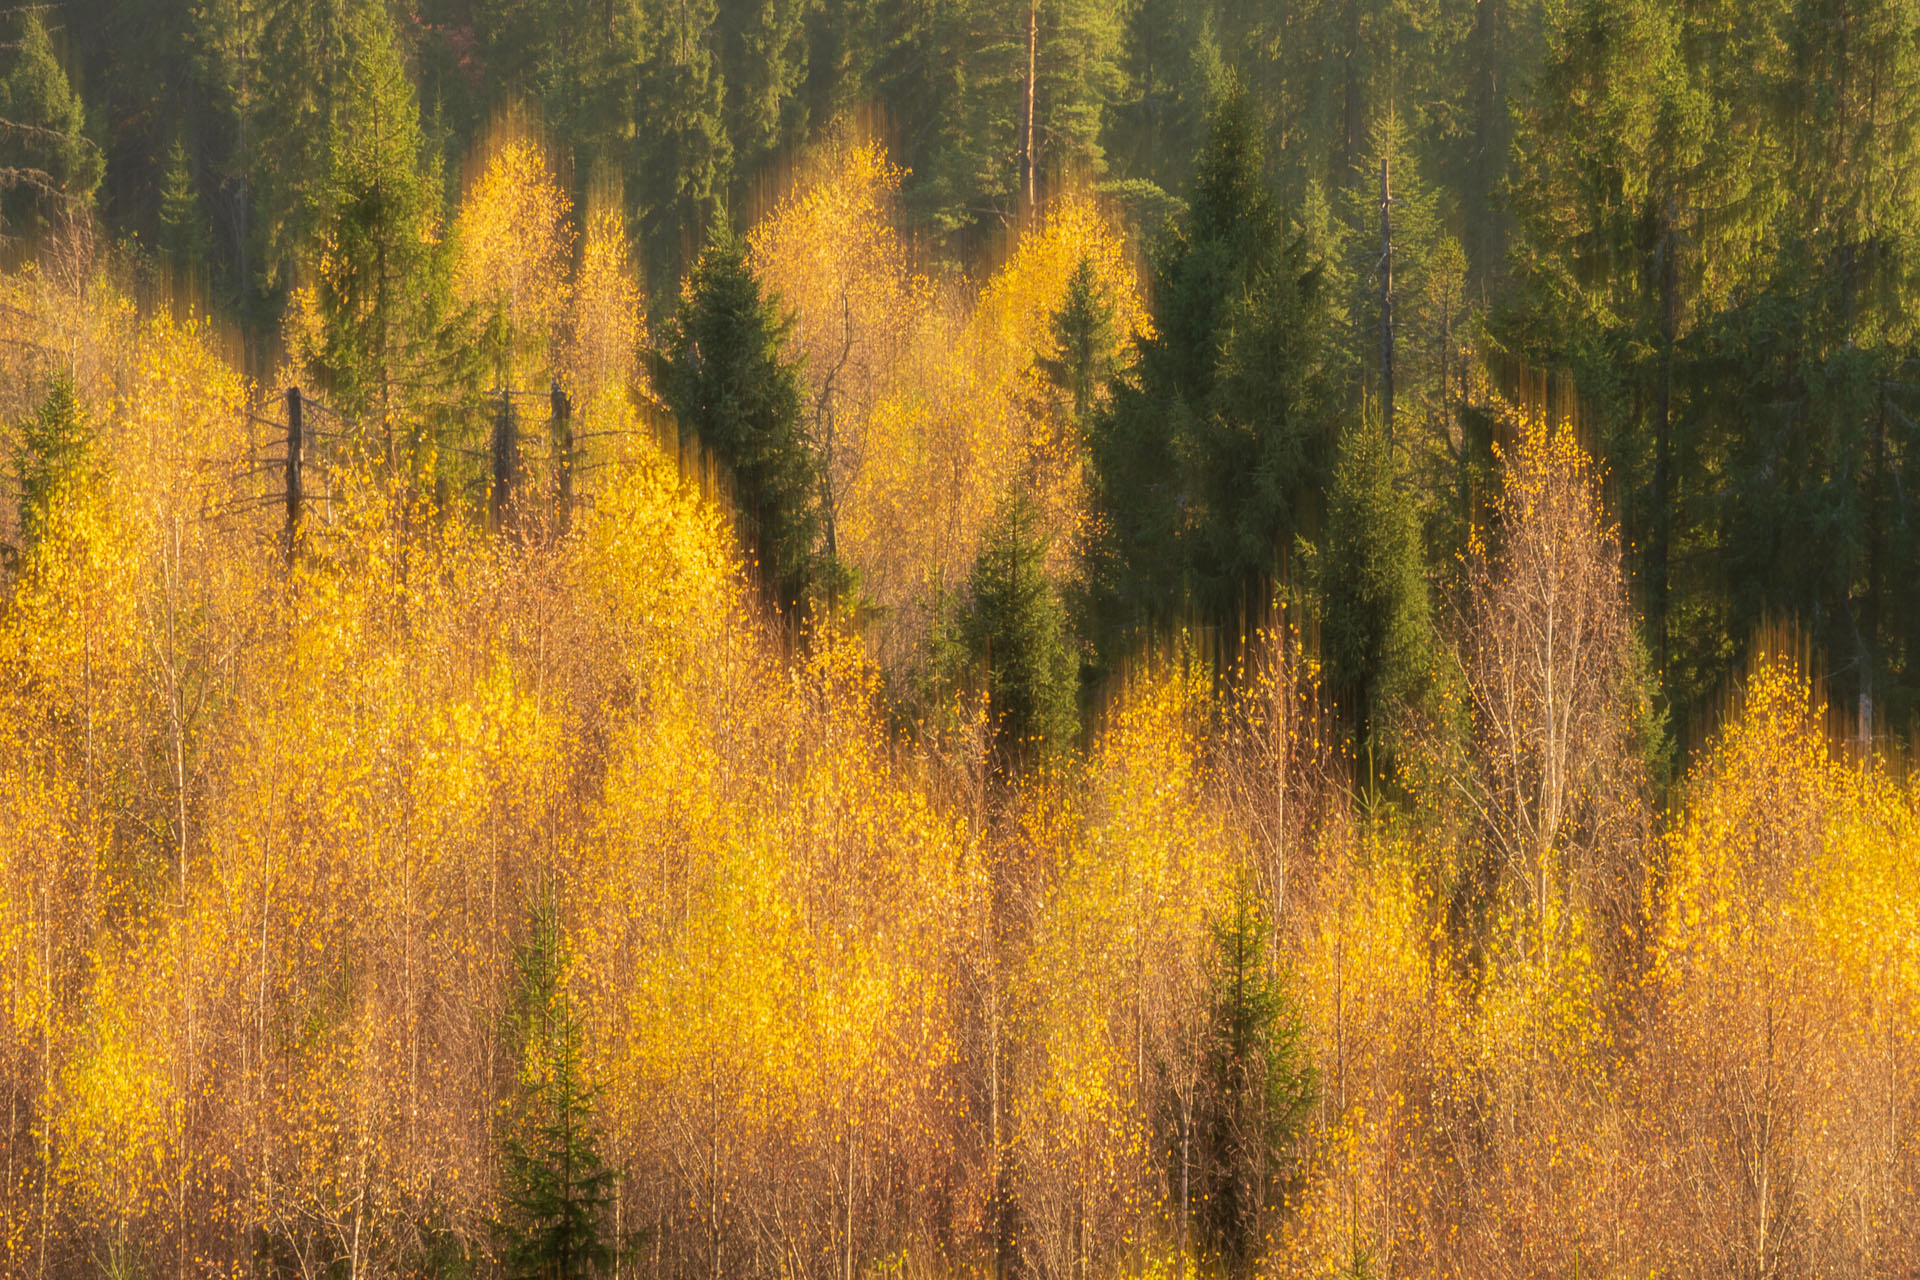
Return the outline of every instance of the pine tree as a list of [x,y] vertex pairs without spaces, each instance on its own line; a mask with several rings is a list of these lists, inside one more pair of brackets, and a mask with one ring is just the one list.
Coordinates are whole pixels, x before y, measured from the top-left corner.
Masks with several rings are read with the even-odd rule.
[[966,658],[986,675],[989,713],[998,741],[1015,756],[1050,753],[1069,742],[1077,729],[1078,670],[1065,607],[1046,571],[1047,547],[1030,498],[1018,493],[1005,503],[986,537],[969,579],[966,599],[958,620],[957,639]]
[[504,1274],[511,1280],[571,1280],[605,1274],[614,1262],[614,1250],[605,1237],[605,1210],[611,1200],[614,1176],[599,1154],[592,1127],[593,1090],[582,1077],[582,1024],[566,992],[564,942],[551,908],[536,912],[530,938],[518,953],[518,1028],[523,1061],[517,1131],[505,1142],[501,1165],[503,1215],[497,1227]]
[[1041,180],[1094,180],[1103,176],[1107,166],[1104,142],[1113,104],[1123,96],[1124,10],[1102,0],[1049,0],[1036,4],[1034,159]]
[[682,432],[705,447],[730,473],[742,536],[758,563],[764,589],[775,606],[786,612],[804,608],[820,565],[815,546],[820,528],[818,464],[804,433],[804,398],[798,369],[783,354],[789,322],[780,315],[775,299],[765,298],[747,263],[745,245],[723,224],[716,225],[685,286],[660,366],[660,389]]
[[39,13],[29,9],[23,19],[20,39],[12,67],[0,82],[0,235],[43,229],[57,216],[70,216],[91,209],[91,202],[104,174],[104,158],[88,132],[86,113],[56,55]]
[[963,0],[955,5],[906,2],[883,10],[891,46],[883,50],[876,72],[879,92],[910,122],[902,158],[914,176],[907,198],[954,248],[967,249],[986,230],[1021,215],[1061,185],[1097,179],[1106,171],[1105,138],[1111,105],[1124,96],[1122,19],[1119,8],[1089,0]]

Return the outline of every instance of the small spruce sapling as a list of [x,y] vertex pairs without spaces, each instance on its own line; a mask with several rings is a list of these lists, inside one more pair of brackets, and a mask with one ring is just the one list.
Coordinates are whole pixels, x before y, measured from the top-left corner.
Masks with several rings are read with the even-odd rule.
[[593,1127],[593,1091],[582,1072],[582,1025],[565,989],[565,942],[550,906],[537,910],[529,940],[518,951],[517,1029],[522,1047],[518,1124],[504,1145],[501,1167],[502,1214],[497,1226],[504,1274],[511,1280],[570,1280],[607,1273],[616,1256],[606,1237],[604,1216],[613,1195],[614,1175],[598,1153]]

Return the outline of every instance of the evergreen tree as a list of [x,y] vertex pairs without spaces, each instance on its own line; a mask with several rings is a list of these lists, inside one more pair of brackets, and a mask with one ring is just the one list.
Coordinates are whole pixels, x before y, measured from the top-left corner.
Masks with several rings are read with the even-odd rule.
[[1041,368],[1057,394],[1061,396],[1076,428],[1082,429],[1116,373],[1113,311],[1092,261],[1083,256],[1069,280],[1065,301],[1050,323],[1057,355],[1042,357]]
[[470,351],[454,327],[447,249],[437,238],[441,212],[441,181],[436,157],[426,155],[417,106],[385,12],[368,12],[356,25],[352,39],[353,63],[332,135],[331,165],[308,215],[313,229],[309,255],[314,328],[302,335],[305,356],[339,409],[376,434],[390,466],[399,467],[413,455],[402,435],[419,431],[423,414],[402,411],[446,401],[450,389],[470,380]]
[[717,0],[694,0],[690,3],[665,6],[649,16],[643,40],[648,55],[635,69],[635,126],[628,172],[640,213],[638,224],[648,240],[650,261],[676,272],[689,244],[700,244],[704,234],[725,219],[724,204],[733,172],[733,151],[726,125],[726,85],[716,43]]
[[804,0],[719,0],[714,26],[721,43],[721,64],[725,87],[725,126],[738,177],[749,180],[784,146],[802,141],[807,125],[805,97],[800,93],[808,72],[804,20],[811,4]]
[[330,201],[329,189],[340,163],[335,142],[361,125],[345,118],[357,96],[351,81],[365,78],[362,49],[370,32],[384,28],[385,43],[394,35],[383,5],[366,0],[263,0],[257,54],[235,60],[234,70],[247,78],[252,101],[239,104],[245,127],[235,152],[252,206],[252,236],[240,239],[255,265],[243,286],[275,301],[291,287],[312,249],[315,217]]
[[1392,762],[1406,718],[1424,709],[1438,655],[1428,600],[1426,573],[1415,506],[1399,482],[1392,451],[1378,422],[1366,419],[1344,435],[1329,494],[1325,536],[1314,563],[1314,579],[1329,686],[1350,709],[1360,742],[1378,769]]
[[61,512],[79,487],[89,483],[93,464],[94,432],[78,399],[72,376],[64,372],[56,374],[38,411],[21,426],[18,450],[14,460],[18,487],[19,559],[26,562],[57,525]]
[[1108,168],[1104,142],[1112,106],[1124,96],[1124,9],[1101,0],[1048,0],[1035,4],[1034,160],[1039,179],[1091,180],[1100,178]]
[[530,939],[518,950],[518,1031],[522,1054],[519,1106],[513,1135],[505,1141],[501,1164],[503,1215],[497,1226],[504,1274],[511,1280],[572,1280],[604,1274],[611,1268],[616,1253],[606,1239],[605,1212],[612,1199],[614,1176],[599,1154],[592,1127],[592,1089],[583,1078],[582,1025],[564,987],[564,942],[551,908],[536,912]]
[[820,527],[818,464],[803,431],[804,399],[798,370],[783,353],[789,322],[780,316],[775,299],[765,298],[747,263],[744,244],[722,222],[715,227],[688,280],[668,336],[659,374],[659,387],[683,434],[697,439],[730,473],[742,536],[759,565],[764,588],[774,604],[786,612],[805,606],[820,564],[815,545]]
[[967,597],[957,623],[957,639],[966,658],[986,675],[990,717],[997,740],[1016,754],[1052,752],[1070,741],[1077,728],[1078,663],[1072,645],[1066,610],[1046,570],[1047,546],[1030,499],[1018,493],[1004,504],[983,543],[968,583]]
[[1602,436],[1604,456],[1622,488],[1622,527],[1638,561],[1636,576],[1658,666],[1667,665],[1673,510],[1682,502],[1675,417],[1676,366],[1691,325],[1721,299],[1764,280],[1764,262],[1740,248],[1752,242],[1779,195],[1763,111],[1764,77],[1745,73],[1729,79],[1728,67],[1762,68],[1777,55],[1766,20],[1668,0],[1587,0],[1567,10],[1551,34],[1545,68],[1519,117],[1511,200],[1524,239],[1515,263],[1522,291],[1504,326],[1505,342],[1541,367],[1569,368]]
[[[1090,0],[967,0],[944,5],[902,0],[884,10],[885,47],[875,71],[879,92],[911,121],[902,158],[915,176],[906,193],[938,233],[964,249],[970,235],[1002,224],[1042,199],[1060,183],[1097,179],[1107,168],[1104,140],[1110,105],[1124,96],[1122,19],[1117,8]],[[1031,153],[1028,128],[1031,91]]]
[[184,143],[177,136],[169,154],[168,166],[161,190],[160,226],[160,248],[163,255],[175,269],[190,278],[197,276],[207,264],[210,248],[210,239],[201,212]]
[[22,20],[21,35],[11,68],[0,82],[0,235],[45,228],[53,217],[88,212],[105,170],[101,151],[89,135],[85,111],[54,51],[38,11],[28,10]]
[[1184,189],[1189,184],[1194,159],[1205,147],[1208,114],[1221,88],[1224,68],[1207,8],[1174,0],[1141,0],[1125,8],[1120,60],[1126,74],[1111,113],[1105,144],[1117,169],[1131,183],[1160,194]]
[[1229,1277],[1253,1275],[1291,1171],[1284,1154],[1316,1100],[1318,1085],[1302,1017],[1268,957],[1269,922],[1253,888],[1243,879],[1236,889],[1230,914],[1215,923],[1211,966],[1212,1000],[1205,1073],[1194,1120],[1200,1173],[1198,1212],[1201,1239],[1222,1261]]
[[1235,90],[1219,106],[1193,182],[1188,227],[1161,247],[1155,267],[1154,336],[1141,343],[1135,376],[1121,381],[1091,434],[1094,502],[1103,519],[1102,540],[1094,549],[1095,595],[1109,646],[1127,633],[1195,606],[1207,621],[1233,625],[1243,611],[1257,608],[1296,537],[1312,531],[1332,449],[1332,413],[1326,369],[1327,307],[1303,237],[1289,234],[1267,184],[1259,131],[1246,96]]

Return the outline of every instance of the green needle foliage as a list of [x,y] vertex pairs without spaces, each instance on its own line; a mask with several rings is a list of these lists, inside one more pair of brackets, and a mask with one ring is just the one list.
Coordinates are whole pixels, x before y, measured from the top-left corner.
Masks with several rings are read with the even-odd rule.
[[660,387],[684,434],[695,438],[730,472],[742,538],[758,562],[765,592],[786,613],[805,607],[820,563],[815,547],[820,531],[818,463],[803,430],[804,397],[798,369],[783,356],[787,327],[773,299],[765,297],[749,267],[744,244],[722,223],[717,224],[692,272],[668,338],[660,371]]
[[1380,769],[1391,763],[1407,716],[1421,709],[1428,696],[1439,650],[1432,624],[1424,559],[1416,508],[1398,481],[1393,452],[1380,425],[1368,419],[1347,431],[1329,494],[1325,535],[1312,572],[1322,623],[1322,648],[1332,692],[1351,709],[1358,743]]
[[43,21],[36,9],[27,9],[10,69],[0,80],[0,235],[46,229],[55,214],[79,213],[88,210],[105,171],[101,151],[88,134],[86,110],[55,53]]
[[1114,346],[1114,321],[1112,305],[1103,294],[1097,270],[1091,260],[1083,257],[1070,278],[1065,302],[1052,320],[1052,334],[1058,355],[1043,357],[1040,363],[1044,374],[1063,400],[1077,429],[1084,429],[1092,410],[1103,396],[1117,370],[1110,354]]
[[1104,535],[1095,553],[1095,598],[1108,646],[1126,647],[1142,626],[1162,625],[1191,608],[1207,622],[1231,626],[1262,604],[1296,536],[1314,526],[1337,423],[1326,374],[1327,302],[1303,237],[1290,233],[1267,184],[1263,136],[1247,95],[1235,89],[1217,107],[1194,180],[1187,228],[1162,246],[1155,265],[1154,336],[1140,343],[1138,373],[1122,381],[1091,433],[1092,488]]
[[598,1153],[593,1128],[593,1091],[582,1077],[582,1025],[564,988],[565,945],[552,910],[537,911],[531,936],[518,955],[519,1028],[523,1059],[517,1131],[505,1142],[501,1171],[503,1213],[498,1228],[504,1274],[511,1280],[568,1280],[605,1274],[615,1260],[603,1220],[614,1193],[614,1175]]
[[56,375],[37,413],[23,424],[16,460],[16,474],[19,485],[20,558],[27,560],[59,523],[61,509],[76,489],[88,480],[95,435],[78,401],[72,376],[62,371]]
[[1052,752],[1071,740],[1077,728],[1078,661],[1072,644],[1066,609],[1046,571],[1047,546],[1030,499],[1018,494],[1004,506],[986,538],[969,580],[968,595],[957,629],[961,647],[971,663],[986,672],[990,714],[998,740],[1016,754]]
[[1199,1223],[1202,1238],[1233,1276],[1249,1275],[1264,1246],[1266,1225],[1278,1218],[1281,1195],[1294,1168],[1286,1154],[1318,1096],[1318,1078],[1305,1037],[1305,1021],[1268,957],[1270,925],[1257,891],[1243,880],[1236,889],[1229,914],[1215,923],[1212,965],[1213,1002],[1206,1075],[1196,1118],[1201,1160]]

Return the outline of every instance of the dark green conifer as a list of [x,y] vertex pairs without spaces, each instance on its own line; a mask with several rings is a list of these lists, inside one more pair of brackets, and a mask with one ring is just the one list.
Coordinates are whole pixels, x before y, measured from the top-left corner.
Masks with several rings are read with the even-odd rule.
[[161,190],[160,226],[160,251],[174,270],[186,277],[194,277],[206,267],[210,250],[210,238],[201,215],[186,148],[177,135],[171,147]]
[[1078,666],[1066,610],[1046,570],[1047,545],[1030,498],[1018,493],[1005,504],[987,534],[969,580],[967,597],[958,622],[957,635],[966,658],[985,673],[990,715],[998,741],[1018,755],[1050,753],[1070,741],[1077,729]]
[[1400,744],[1399,731],[1409,716],[1422,709],[1429,694],[1436,655],[1417,509],[1400,485],[1393,455],[1380,424],[1368,419],[1346,432],[1330,488],[1325,533],[1314,567],[1314,586],[1320,609],[1322,646],[1330,687],[1351,712],[1362,751],[1370,749],[1375,769],[1387,766]]
[[1094,549],[1094,594],[1108,651],[1139,629],[1195,608],[1204,620],[1229,626],[1260,607],[1296,536],[1312,530],[1332,451],[1333,415],[1326,373],[1327,307],[1303,237],[1289,234],[1267,185],[1260,129],[1244,93],[1228,93],[1214,114],[1209,142],[1195,173],[1187,228],[1162,246],[1155,267],[1154,336],[1140,344],[1136,375],[1121,381],[1090,434],[1094,503],[1102,518],[1102,538]]
[[1042,370],[1063,401],[1073,424],[1082,427],[1118,369],[1112,353],[1114,346],[1114,311],[1091,260],[1082,256],[1070,278],[1064,303],[1050,323],[1057,355],[1042,358]]
[[353,61],[333,128],[329,169],[311,208],[307,271],[321,323],[304,353],[336,409],[361,422],[395,467],[407,461],[401,436],[421,430],[419,406],[447,401],[451,388],[469,379],[476,349],[457,332],[449,282],[450,260],[446,243],[436,240],[442,200],[438,157],[427,154],[414,93],[385,11],[369,11],[353,26]]
[[13,235],[50,226],[52,219],[88,210],[104,173],[103,155],[88,133],[86,113],[78,94],[73,90],[37,11],[28,9],[22,21],[20,39],[9,70],[0,80],[0,234]]
[[15,463],[19,497],[20,558],[27,559],[55,528],[61,508],[76,487],[89,481],[95,435],[77,396],[73,379],[65,371],[56,374],[38,411],[22,425]]
[[1200,1177],[1197,1213],[1200,1238],[1233,1278],[1253,1275],[1272,1223],[1283,1209],[1282,1194],[1294,1170],[1286,1151],[1318,1097],[1318,1078],[1306,1040],[1304,1019],[1268,954],[1270,924],[1255,889],[1244,878],[1236,889],[1230,913],[1215,923],[1210,972],[1213,993],[1204,1080],[1196,1099],[1195,1132]]
[[583,1077],[581,1020],[571,1005],[564,983],[565,954],[560,928],[550,909],[537,911],[530,938],[518,952],[517,1024],[523,1059],[515,1127],[503,1147],[501,1170],[503,1213],[497,1226],[503,1273],[511,1280],[572,1280],[604,1274],[611,1268],[616,1253],[606,1237],[605,1214],[612,1197],[614,1176],[598,1152],[592,1121],[593,1090]]
[[742,539],[758,562],[763,587],[774,604],[785,612],[805,607],[821,561],[816,547],[821,525],[817,459],[803,431],[804,398],[798,369],[782,351],[790,322],[780,315],[775,300],[764,296],[748,265],[744,244],[723,224],[717,224],[690,276],[669,333],[660,368],[660,389],[684,436],[697,440],[730,473]]

